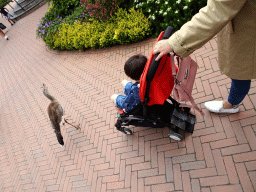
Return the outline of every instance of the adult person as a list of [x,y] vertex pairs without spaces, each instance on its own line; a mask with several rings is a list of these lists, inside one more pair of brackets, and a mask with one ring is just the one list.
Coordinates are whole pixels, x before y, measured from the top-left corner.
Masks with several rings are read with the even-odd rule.
[[11,23],[12,26],[15,22],[9,17],[12,17],[12,15],[8,13],[10,11],[6,8],[0,7],[0,12],[3,18],[3,14],[4,15],[6,19],[9,23]]
[[7,37],[1,29],[0,30],[0,35],[4,37],[5,37],[6,40],[8,40],[8,35]]
[[208,0],[207,5],[203,8],[195,15],[167,40],[158,41],[154,48],[153,54],[160,53],[156,60],[158,60],[165,54],[173,51],[180,56],[185,57],[189,55],[194,51],[202,46],[217,34],[219,67],[221,72],[228,76],[232,80],[230,92],[227,100],[221,101],[210,101],[205,103],[205,106],[209,111],[219,113],[236,113],[240,110],[238,106],[243,100],[248,93],[251,85],[251,79],[256,79],[256,0]]

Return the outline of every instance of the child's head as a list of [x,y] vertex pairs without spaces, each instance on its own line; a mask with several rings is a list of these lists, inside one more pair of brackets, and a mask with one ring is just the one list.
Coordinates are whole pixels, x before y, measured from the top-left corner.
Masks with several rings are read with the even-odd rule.
[[142,75],[145,65],[147,61],[147,59],[144,55],[138,54],[131,57],[125,62],[124,69],[126,75],[132,79],[136,81],[140,80],[140,76]]

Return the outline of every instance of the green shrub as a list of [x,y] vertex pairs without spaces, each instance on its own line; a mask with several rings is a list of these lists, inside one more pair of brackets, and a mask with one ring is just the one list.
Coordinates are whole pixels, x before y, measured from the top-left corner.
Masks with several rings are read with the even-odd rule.
[[12,1],[10,0],[0,0],[0,7],[4,7],[10,2]]
[[120,44],[124,44],[132,42],[136,42],[143,39],[144,37],[148,35],[148,32],[150,27],[150,23],[149,23],[147,18],[143,15],[142,11],[136,11],[133,9],[130,10],[130,14],[129,14],[125,11],[123,9],[119,9],[117,13],[116,12],[117,20],[117,28],[115,31],[114,39]]
[[164,30],[169,26],[173,26],[175,30],[178,30],[182,25],[188,21],[197,13],[198,13],[199,9],[207,5],[207,0],[139,0],[134,0],[133,4],[132,6],[136,7],[138,9],[142,9],[145,16],[149,18],[152,24],[153,30],[154,35],[158,36],[160,32]]
[[72,26],[71,24],[63,23],[59,29],[59,30],[52,40],[54,40],[54,45],[48,44],[49,47],[53,49],[70,50],[74,49],[101,48],[109,46],[116,44],[126,44],[136,42],[143,39],[151,34],[150,23],[148,19],[143,15],[142,11],[136,11],[132,9],[128,12],[122,9],[118,9],[117,13],[113,16],[106,22],[100,21],[94,19],[90,19],[86,22],[75,22]]
[[[52,34],[57,32],[60,27],[61,29],[62,23],[66,23],[72,25],[77,21],[82,22],[86,21],[88,17],[88,15],[84,12],[84,8],[83,6],[79,6],[74,10],[73,14],[69,15],[64,18],[58,15],[53,13],[54,15],[54,17],[47,17],[48,14],[46,14],[46,16],[42,18],[38,28],[36,32],[38,37],[43,38],[43,39],[48,36]],[[53,9],[49,9],[49,11],[51,10]]]
[[52,7],[51,10],[48,11],[45,16],[46,17],[50,20],[51,20],[51,17],[55,18],[55,15],[62,17],[64,17],[68,15],[71,15],[74,10],[78,7],[80,6],[80,0],[47,0],[47,2],[52,3]]

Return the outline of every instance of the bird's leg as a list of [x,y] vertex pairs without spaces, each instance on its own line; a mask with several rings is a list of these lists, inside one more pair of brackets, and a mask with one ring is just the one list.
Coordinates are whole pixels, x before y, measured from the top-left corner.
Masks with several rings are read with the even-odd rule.
[[64,118],[65,123],[66,123],[76,128],[76,129],[80,129],[80,125],[79,127],[80,123],[78,126],[76,126],[68,122],[66,118]]

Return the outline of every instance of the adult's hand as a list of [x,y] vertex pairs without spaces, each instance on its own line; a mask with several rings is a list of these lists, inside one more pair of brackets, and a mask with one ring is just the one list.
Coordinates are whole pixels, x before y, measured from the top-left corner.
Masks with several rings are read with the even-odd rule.
[[161,40],[156,43],[153,50],[153,54],[155,54],[159,53],[158,57],[154,60],[157,61],[164,55],[173,51],[173,50],[170,46],[167,39],[165,40]]

